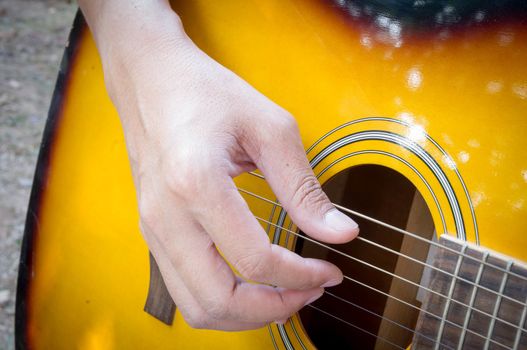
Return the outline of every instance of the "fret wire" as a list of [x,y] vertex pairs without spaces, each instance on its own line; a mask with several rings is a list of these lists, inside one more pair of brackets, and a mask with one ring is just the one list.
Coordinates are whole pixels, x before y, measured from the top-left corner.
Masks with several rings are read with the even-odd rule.
[[[513,349],[518,349],[519,344],[522,332],[519,328],[516,332],[515,340],[514,344]],[[522,311],[521,319],[520,320],[519,325],[521,328],[524,324],[527,316],[527,307],[524,307]]]
[[[446,271],[440,269],[434,266],[399,252],[367,239],[359,236],[356,237],[358,239],[402,257],[420,264],[424,266],[460,280],[472,285],[476,285],[473,282],[460,276],[456,276]],[[471,256],[465,253],[460,254],[460,252],[448,247],[432,241],[431,241],[434,245],[453,253],[464,257],[489,267],[494,268],[503,272],[507,272],[503,269],[487,262]],[[277,206],[281,207],[280,204],[261,196],[241,188],[237,188],[241,192],[250,195],[256,198]],[[527,306],[527,303],[525,303],[506,295],[502,295],[503,298],[516,303],[523,307]],[[493,290],[484,286],[476,286],[479,288],[487,291],[496,295],[496,291]],[[510,275],[523,277],[509,270]],[[419,236],[418,237],[426,242],[429,242],[427,240]],[[396,229],[405,232],[404,230],[394,227]],[[387,224],[385,225],[392,226]],[[287,229],[282,227],[283,229]]]
[[[319,242],[309,237],[301,235],[295,232],[284,227],[280,226],[265,219],[255,216],[257,220],[267,223],[273,226],[284,230],[298,237],[306,240],[325,248],[341,255],[345,257],[363,264],[384,273],[399,279],[424,290],[437,295],[444,298],[448,297],[431,289],[426,287],[424,287],[419,284],[398,275],[385,270],[369,263],[361,260],[327,245]],[[455,303],[469,308],[474,311],[490,317],[495,317],[490,314],[484,311],[478,309],[474,307],[470,307],[466,304],[456,300],[451,300]],[[494,318],[505,324],[512,326],[513,328],[517,328],[517,326],[507,321],[497,317]],[[523,332],[526,329],[521,328]]]
[[[489,340],[491,337],[494,329],[496,317],[498,313],[501,303],[502,298],[498,294],[494,308],[493,313],[493,317],[490,322],[487,333],[487,338],[485,344],[485,349],[489,349]],[[501,282],[499,292],[500,290],[500,294],[502,294],[505,288],[506,283],[508,278],[508,274],[504,274]],[[512,266],[512,260],[508,262],[506,270],[510,270]],[[521,324],[520,327],[521,329]]]
[[[367,239],[363,237],[357,236],[356,239],[360,240],[384,250],[414,262],[418,264],[436,271],[460,281],[462,281],[470,285],[474,286],[491,293],[496,295],[496,291],[482,285],[478,285],[478,284],[460,276],[455,276],[454,274],[427,263],[420,260],[404,254],[400,252],[384,246],[378,243]],[[516,303],[522,306],[523,304],[522,302],[506,295],[501,296],[506,299]],[[484,266],[481,263],[480,266]],[[460,254],[459,256],[464,256]]]
[[399,279],[407,283],[442,297],[446,298],[447,296],[426,287],[424,287],[417,283],[381,268],[365,261],[359,259],[336,249],[327,245],[305,236],[303,236],[293,231],[275,224],[269,222],[265,219],[255,216],[256,219],[264,222],[269,223],[274,226],[284,230],[313,243],[332,251],[352,260],[363,264],[369,267],[378,271]]
[[[506,270],[496,265],[492,264],[488,262],[485,263],[479,259],[478,259],[467,254],[461,254],[454,249],[433,241],[424,238],[414,233],[409,232],[401,229],[392,225],[388,224],[376,219],[372,218],[360,213],[344,207],[337,204],[333,203],[337,208],[341,210],[360,217],[405,235],[406,235],[444,250],[448,251],[457,255],[461,255],[465,258],[472,260],[478,263],[484,263],[484,265],[490,268],[506,273]],[[527,278],[519,274],[509,270],[508,274],[517,277],[527,283]],[[510,300],[515,301],[522,305],[522,303],[514,299]]]
[[[466,333],[471,316],[472,312],[471,313],[472,309],[467,309],[463,325],[462,332],[458,341],[458,345],[457,350],[462,350]],[[478,288],[477,285],[480,281],[484,270],[484,265],[480,264],[475,281],[474,287],[472,290],[469,305],[473,306],[475,301]],[[482,260],[485,261],[488,259],[489,253],[485,251]]]
[[[456,279],[452,279],[449,289],[448,294],[443,312],[442,320],[441,320],[439,328],[437,335],[437,341],[435,345],[435,350],[439,350],[439,346],[438,343],[441,339],[443,335],[445,322],[443,321],[447,318],[449,309],[456,283]],[[459,275],[459,271],[462,263],[462,257],[460,254],[457,259],[455,270],[455,276]],[[461,251],[463,253],[464,253],[468,245],[463,245]]]
[[406,350],[406,348],[400,346],[383,337],[371,332],[364,329],[354,324],[330,313],[322,309],[310,304],[306,305],[312,308],[327,315],[336,319],[339,321],[359,330],[371,336],[389,344],[399,349]]
[[[401,299],[391,295],[388,293],[373,287],[367,284],[352,278],[348,276],[344,275],[344,279],[346,279],[352,282],[360,285],[373,291],[386,296],[387,297],[397,301],[401,303],[433,317],[441,321],[441,317],[429,311],[416,306]],[[467,332],[468,332],[480,338],[484,339],[486,338],[482,335],[467,328]],[[491,342],[506,349],[513,350],[509,347],[496,341],[491,339]],[[461,326],[449,320],[445,320],[446,323],[455,327],[460,328]]]
[[[350,301],[330,292],[326,291],[324,293],[329,295],[341,301],[351,305],[370,314],[371,314],[389,322],[398,326],[416,335],[420,336],[429,340],[435,343],[437,342],[434,339],[426,335],[404,325],[398,322],[384,316],[376,313],[368,309]],[[455,349],[445,344],[439,344],[450,349],[455,350]]]
[[[337,208],[343,211],[354,215],[392,230],[429,244],[441,249],[446,250],[455,254],[459,254],[459,252],[453,249],[422,237],[414,233],[409,232],[361,213],[342,206],[336,203],[331,203]],[[241,188],[237,187],[238,190],[254,197],[275,205],[281,207],[281,204],[264,197]],[[505,270],[498,266],[487,262],[485,265],[505,273]],[[527,278],[510,270],[510,274],[526,282]],[[465,254],[464,257],[475,261],[482,264],[482,261],[469,255]],[[259,178],[265,180],[263,176],[253,172],[249,172],[249,174]]]

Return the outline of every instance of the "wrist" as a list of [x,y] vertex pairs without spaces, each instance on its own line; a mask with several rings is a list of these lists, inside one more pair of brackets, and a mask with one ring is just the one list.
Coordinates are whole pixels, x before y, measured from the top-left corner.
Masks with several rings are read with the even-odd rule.
[[79,4],[93,35],[106,73],[110,69],[106,66],[119,66],[123,64],[133,64],[149,53],[168,44],[178,47],[184,47],[190,41],[183,28],[180,18],[171,8],[167,0],[155,0],[146,2],[125,0],[79,0]]
[[183,45],[188,39],[178,15],[166,3],[166,5],[157,1],[155,6],[133,6],[125,11],[119,12],[109,10],[107,15],[97,23],[97,28],[93,29],[94,35],[102,61],[105,63],[109,60],[119,59],[125,61],[133,61],[136,57],[144,54],[159,46],[166,45],[167,42],[177,45]]
[[129,101],[129,88],[140,89],[151,82],[158,81],[162,77],[160,67],[166,67],[169,60],[171,67],[180,67],[193,44],[184,31],[180,18],[164,1],[158,1],[144,8],[140,5],[128,7],[118,14],[114,9],[108,9],[108,5],[102,6],[109,15],[99,19],[92,30],[103,66],[106,89],[117,108],[124,96]]

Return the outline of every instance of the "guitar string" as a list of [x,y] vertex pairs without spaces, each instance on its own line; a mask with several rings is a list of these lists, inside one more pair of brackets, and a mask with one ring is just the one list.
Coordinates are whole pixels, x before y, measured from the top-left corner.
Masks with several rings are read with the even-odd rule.
[[472,286],[480,289],[513,302],[519,304],[519,306],[527,306],[526,304],[514,298],[501,293],[495,291],[482,285],[462,277],[436,267],[420,260],[412,257],[373,241],[357,235],[356,239],[377,247],[381,249],[404,258],[422,266],[433,270],[439,272],[452,278],[458,281],[464,282]]
[[[343,275],[344,279],[345,279],[362,286],[384,295],[419,311],[429,315],[439,320],[443,320],[442,317],[422,308],[416,306],[396,297],[392,296],[392,295],[346,275]],[[271,225],[282,229],[295,235],[300,238],[310,241],[323,247],[336,252],[345,256],[347,256],[347,254],[339,251],[331,247],[327,246],[312,239],[308,237],[299,235],[299,234],[284,227],[282,227],[262,218],[255,216],[256,219]],[[497,320],[503,323],[508,323],[512,327],[521,331],[526,331],[526,330],[508,322],[500,319],[496,317],[496,321]],[[487,338],[476,332],[471,330],[467,329],[467,332],[486,340]],[[444,322],[458,328],[462,328],[462,326],[455,323],[446,319],[445,318]],[[490,339],[489,341],[495,344],[503,347],[507,349],[511,349],[511,348],[494,340]],[[473,311],[483,313],[483,312],[475,308],[471,308]],[[419,288],[425,288],[418,285]]]
[[[307,237],[301,235],[287,228],[275,224],[262,218],[254,216],[259,220],[284,230],[298,237],[301,237],[313,243],[344,256],[345,257],[363,264],[369,267],[399,279],[407,283],[423,289],[429,292],[437,295],[447,300],[448,296],[432,290],[417,283],[385,270],[374,265],[349,255],[329,246]],[[493,315],[457,300],[452,300],[453,302],[485,315],[508,325],[521,329],[522,331],[526,331],[526,330],[498,317],[494,317]],[[489,289],[492,294],[501,297],[507,297],[502,293],[497,293]],[[510,299],[523,306],[526,305],[514,299]],[[248,191],[243,190],[243,192],[248,193]],[[472,284],[476,287],[479,286]],[[457,279],[454,275],[454,279]]]
[[[359,330],[372,336],[372,337],[380,339],[390,344],[391,345],[400,349],[407,349],[400,346],[390,341],[383,337],[368,331],[352,323],[330,313],[326,311],[311,304],[305,306],[310,307],[335,319],[341,322]],[[432,339],[426,336],[421,333],[413,331],[413,333],[432,341],[434,344],[438,344],[445,347],[449,349],[455,349],[445,344]],[[496,342],[492,340],[489,341],[492,342],[499,346],[500,346],[506,349],[512,350],[516,350],[516,348],[511,348],[505,345]],[[378,316],[378,315],[366,309],[364,310],[372,313]],[[389,321],[391,320],[385,318],[381,316],[381,318],[385,319]],[[473,334],[478,335],[477,332]],[[408,328],[406,327],[403,326],[403,328]]]
[[389,322],[418,336],[425,338],[433,342],[450,349],[455,350],[454,348],[447,345],[411,328],[389,318],[379,314],[359,305],[337,295],[327,291],[323,292],[332,297],[350,305],[361,310],[377,317],[381,319]]
[[[527,282],[527,277],[512,271],[507,272],[504,268],[468,255],[465,253],[461,254],[461,253],[449,247],[442,245],[439,243],[422,237],[414,233],[409,232],[361,213],[335,203],[331,203],[336,207],[341,210],[359,217],[392,230],[429,244],[441,249],[446,250],[457,255],[461,255],[465,258],[475,261],[484,265],[495,269],[499,271],[516,277]],[[248,194],[255,195],[268,202],[278,206],[282,207],[280,204],[268,199],[249,192],[247,191]],[[264,176],[254,172],[248,172],[248,174],[257,178],[266,181]]]
[[[477,287],[490,293],[501,297],[518,304],[520,306],[527,307],[527,303],[518,300],[512,297],[498,293],[495,291],[482,285],[477,285],[473,282],[460,276],[457,276],[447,271],[442,270],[434,266],[397,251],[365,238],[359,235],[356,239],[367,243],[412,261],[423,266],[445,274],[459,281],[462,281],[471,285]],[[486,265],[494,268],[494,265],[484,264],[485,261],[456,251],[450,248],[444,246],[438,243],[439,246],[455,253],[456,256],[469,257],[485,266]],[[247,194],[271,204],[281,207],[283,207],[278,203],[261,196],[241,188],[238,188],[239,191]],[[510,275],[510,272],[504,271],[506,274]]]
[[406,348],[402,347],[383,337],[379,335],[372,332],[366,330],[352,323],[332,314],[322,309],[317,307],[310,304],[307,306],[338,320],[339,321],[359,330],[373,337],[378,339],[399,349],[405,350]]
[[[422,312],[439,320],[442,320],[441,317],[431,312],[416,306],[396,297],[393,296],[388,293],[381,290],[375,288],[367,284],[347,276],[344,276],[344,278],[357,284],[361,286],[383,295],[387,297],[395,300],[405,305],[418,311]],[[473,330],[467,329],[466,332],[474,335],[485,340],[487,339],[480,334]],[[457,328],[462,328],[462,326],[447,319],[443,322]],[[497,341],[490,339],[490,343],[491,342],[506,349],[513,349]]]
[[[451,350],[455,350],[455,349],[422,333],[417,331],[389,318],[382,315],[376,313],[368,309],[339,296],[328,291],[324,289],[324,294],[328,295],[340,301],[348,304],[356,308],[368,313],[381,319],[381,320],[385,320],[397,326],[410,332],[419,337],[425,338],[433,343],[437,343],[446,348]],[[274,214],[276,206],[273,206],[271,217]],[[286,247],[289,238],[289,234],[286,237]],[[288,229],[291,229],[292,223],[291,221],[288,226]],[[396,298],[394,298],[398,301],[404,304],[405,302]],[[466,326],[465,333],[468,329],[469,334],[471,332]],[[440,318],[432,313],[431,315],[437,318]],[[524,311],[527,311],[525,308]],[[518,332],[519,334],[522,332]],[[383,294],[387,295],[386,293]]]
[[[438,296],[444,299],[451,300],[446,295],[440,293],[400,276],[385,270],[374,265],[354,257],[327,245],[319,242],[309,237],[300,235],[298,233],[276,224],[257,216],[254,217],[260,221],[281,229],[298,237],[341,255],[345,257],[363,264],[371,268],[373,268],[383,273],[399,279],[416,287]],[[527,331],[527,330],[514,324],[486,312],[454,299],[452,299],[451,301],[467,308],[475,312],[482,314],[514,328],[523,331]],[[348,276],[344,275],[344,278],[351,278]],[[494,293],[497,295],[500,293]]]
[[[400,346],[390,341],[385,338],[374,333],[368,331],[352,323],[332,314],[329,312],[315,306],[311,304],[305,305],[327,315],[341,322],[359,330],[383,341],[397,348],[405,350],[406,348]],[[495,343],[497,345],[509,350],[516,350],[512,348],[505,345],[489,339],[489,342]],[[453,348],[437,341],[433,341],[434,344],[439,344],[453,350]],[[480,335],[477,333],[472,332],[474,335]]]

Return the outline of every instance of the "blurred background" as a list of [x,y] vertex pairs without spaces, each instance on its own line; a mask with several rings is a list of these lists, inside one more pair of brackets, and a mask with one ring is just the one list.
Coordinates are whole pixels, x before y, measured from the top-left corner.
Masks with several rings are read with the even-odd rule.
[[0,0],[0,350],[12,350],[14,346],[14,320],[16,284],[20,246],[22,239],[26,211],[42,133],[62,54],[77,7],[75,1],[57,0]]

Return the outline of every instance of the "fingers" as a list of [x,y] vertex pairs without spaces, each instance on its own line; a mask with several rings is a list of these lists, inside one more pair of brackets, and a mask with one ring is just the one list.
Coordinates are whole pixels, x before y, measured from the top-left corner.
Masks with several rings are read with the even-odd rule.
[[198,213],[197,217],[204,230],[207,232],[226,258],[244,278],[261,283],[265,283],[285,288],[304,290],[322,286],[331,286],[340,283],[343,277],[341,271],[333,264],[320,260],[303,258],[281,246],[271,244],[267,235],[251,212],[230,178],[226,177],[222,181],[223,185],[217,183],[207,192],[207,211]]
[[193,234],[185,235],[175,244],[164,245],[162,249],[157,249],[155,256],[168,288],[188,323],[192,326],[198,328],[210,328],[228,330],[237,330],[258,328],[270,322],[286,319],[306,304],[321,296],[323,292],[323,288],[314,288],[307,290],[286,290],[269,286],[249,283],[236,278],[229,267],[204,232],[194,231],[195,227],[190,228]]
[[266,179],[295,224],[303,231],[312,237],[330,243],[344,243],[356,237],[359,231],[358,226],[353,220],[333,206],[323,191],[308,162],[300,138],[298,128],[293,118],[287,115],[281,116],[283,120],[280,128],[275,127],[271,133],[260,133],[259,146],[251,149],[258,149],[257,160],[258,167],[264,174]]
[[190,292],[176,270],[175,270],[166,254],[161,250],[157,250],[155,259],[160,269],[164,281],[171,296],[176,303],[177,309],[183,316],[187,324],[193,328],[202,329],[211,329],[229,331],[237,331],[255,329],[265,326],[268,322],[244,322],[236,320],[219,320],[212,317],[207,312],[194,297]]
[[[142,183],[149,188],[141,188],[140,205],[142,227],[147,241],[153,251],[163,251],[180,280],[175,277],[166,277],[168,268],[161,268],[173,297],[179,304],[183,300],[182,307],[190,323],[197,327],[228,329],[243,329],[256,327],[264,323],[286,319],[306,304],[320,296],[324,290],[320,286],[337,284],[343,279],[340,270],[330,263],[312,259],[304,259],[286,249],[270,244],[267,236],[250,211],[228,175],[218,176],[208,173],[205,181],[197,174],[193,175],[190,185],[179,183],[178,189],[192,189],[187,194],[175,193],[173,186],[168,189],[159,181],[143,179]],[[254,281],[277,285],[281,288],[245,282],[238,282],[234,274],[217,250],[213,241],[217,244],[227,260],[247,278]],[[202,186],[197,191],[193,187],[197,182]],[[161,259],[158,252],[156,258]]]

